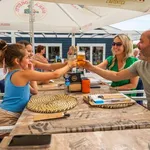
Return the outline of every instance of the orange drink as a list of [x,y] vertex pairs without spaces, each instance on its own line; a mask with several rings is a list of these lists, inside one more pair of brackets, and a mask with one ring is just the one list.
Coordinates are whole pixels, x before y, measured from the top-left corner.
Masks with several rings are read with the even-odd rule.
[[84,66],[85,62],[82,60],[85,60],[85,52],[83,51],[79,51],[77,54],[77,65],[80,66]]

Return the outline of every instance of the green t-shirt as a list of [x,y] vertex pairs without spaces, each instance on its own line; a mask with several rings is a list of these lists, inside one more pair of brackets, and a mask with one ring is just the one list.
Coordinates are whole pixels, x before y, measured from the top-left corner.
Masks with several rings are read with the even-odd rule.
[[[109,69],[109,66],[112,64],[113,56],[109,56],[109,58],[108,56],[106,60],[108,61],[107,69],[118,72],[119,72],[118,67],[117,59],[114,65],[111,69]],[[116,87],[121,86],[127,84],[131,83],[130,82],[130,80],[123,80],[119,81],[114,81],[116,82],[113,81],[111,85],[112,87]],[[126,61],[126,63],[124,67],[124,69],[125,69],[131,66],[134,62],[138,61],[138,59],[134,57],[128,57]],[[130,94],[130,96],[134,96],[137,94]]]

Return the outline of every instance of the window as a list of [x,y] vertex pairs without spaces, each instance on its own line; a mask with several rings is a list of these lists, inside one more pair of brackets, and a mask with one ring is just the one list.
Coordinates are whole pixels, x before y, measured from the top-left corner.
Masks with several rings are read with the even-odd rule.
[[[42,45],[45,46],[46,50],[46,52],[45,56],[49,61],[51,63],[56,62],[56,58],[58,59],[59,57],[61,59],[62,57],[62,44],[58,43],[36,43],[35,46],[35,51],[36,53],[36,49],[38,45]],[[58,57],[56,57],[57,55]]]
[[105,44],[96,44],[92,43],[90,44],[84,43],[86,44],[82,43],[84,44],[77,44],[79,52],[80,50],[84,50],[85,51],[86,59],[90,61],[91,62],[93,63],[91,64],[97,65],[103,61],[105,60],[105,50],[106,52],[105,48]]

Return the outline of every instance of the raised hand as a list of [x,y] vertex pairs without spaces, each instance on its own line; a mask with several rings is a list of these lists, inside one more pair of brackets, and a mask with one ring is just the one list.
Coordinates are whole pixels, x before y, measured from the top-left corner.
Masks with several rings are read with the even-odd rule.
[[73,60],[68,60],[68,61],[67,65],[71,68],[73,68],[77,66],[77,60],[75,59]]
[[83,60],[84,64],[83,66],[77,66],[80,68],[84,68],[88,70],[93,66],[88,60]]
[[28,67],[29,70],[34,70],[33,63],[31,62],[29,62]]

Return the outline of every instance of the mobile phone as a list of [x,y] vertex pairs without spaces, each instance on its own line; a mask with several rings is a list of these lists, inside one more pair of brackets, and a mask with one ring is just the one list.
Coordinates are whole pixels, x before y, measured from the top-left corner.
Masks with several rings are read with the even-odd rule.
[[19,146],[25,146],[23,147],[28,146],[40,146],[49,145],[51,141],[51,135],[38,135],[32,134],[34,135],[17,135],[13,136],[8,146],[10,147]]

